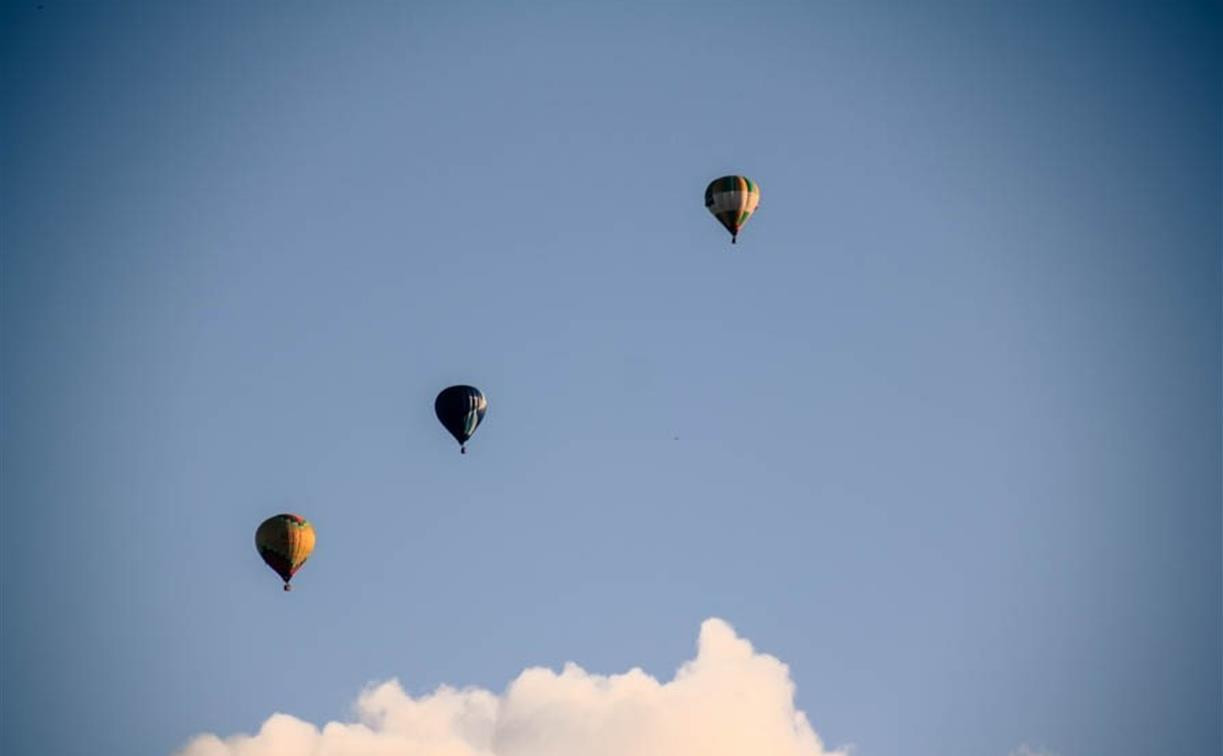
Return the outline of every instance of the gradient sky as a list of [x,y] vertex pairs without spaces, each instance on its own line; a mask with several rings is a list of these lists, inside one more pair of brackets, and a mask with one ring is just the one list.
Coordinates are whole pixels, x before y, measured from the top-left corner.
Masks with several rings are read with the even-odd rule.
[[[250,731],[276,710],[317,722],[344,717],[364,684],[397,676],[415,694],[445,683],[500,689],[524,667],[575,661],[598,673],[643,668],[664,679],[691,654],[700,620],[715,615],[791,667],[800,706],[829,745],[855,743],[861,756],[1004,756],[1024,742],[1063,755],[1216,752],[1221,742],[1220,263],[1221,16],[1219,3],[475,2],[62,3],[4,2],[0,67],[0,361],[1,751],[6,754],[168,754],[196,733]],[[276,511],[297,511],[316,523],[319,547],[287,595],[253,550],[254,527]],[[706,182],[728,172],[758,180],[763,202],[735,248],[701,204]],[[482,387],[491,410],[464,458],[431,415],[435,392],[458,381]]]

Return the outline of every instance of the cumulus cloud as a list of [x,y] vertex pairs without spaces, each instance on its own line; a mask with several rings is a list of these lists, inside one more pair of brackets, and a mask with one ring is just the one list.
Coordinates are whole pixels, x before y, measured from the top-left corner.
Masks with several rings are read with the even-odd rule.
[[320,727],[285,714],[273,714],[256,733],[223,738],[210,734],[197,736],[180,752],[180,756],[573,756],[741,756],[748,753],[775,756],[845,756],[845,752],[827,752],[803,713],[794,708],[794,689],[787,666],[772,656],[757,652],[724,621],[713,618],[702,623],[696,658],[682,665],[672,680],[663,683],[636,668],[615,676],[590,674],[571,662],[560,673],[544,668],[525,669],[501,695],[483,689],[443,687],[414,699],[394,680],[367,688],[355,703],[356,723],[330,722]]

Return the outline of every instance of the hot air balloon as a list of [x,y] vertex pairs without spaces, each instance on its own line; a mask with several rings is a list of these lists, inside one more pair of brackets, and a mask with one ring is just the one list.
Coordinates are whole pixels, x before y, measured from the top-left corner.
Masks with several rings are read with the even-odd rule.
[[435,412],[440,422],[453,437],[460,443],[461,453],[466,454],[465,444],[469,440],[484,417],[487,407],[487,401],[482,393],[474,387],[465,385],[449,386],[439,393],[435,401]]
[[744,176],[725,176],[711,181],[705,192],[705,206],[732,235],[732,244],[736,242],[738,232],[757,208],[760,196],[759,186]]
[[257,530],[255,537],[256,547],[262,559],[283,579],[285,592],[291,590],[290,581],[293,576],[307,560],[315,545],[315,532],[310,523],[297,514],[278,514],[264,521]]

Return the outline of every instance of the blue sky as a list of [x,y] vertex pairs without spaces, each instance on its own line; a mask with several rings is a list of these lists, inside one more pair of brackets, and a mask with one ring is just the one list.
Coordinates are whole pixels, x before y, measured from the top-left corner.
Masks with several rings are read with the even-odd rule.
[[[798,705],[828,745],[855,744],[860,754],[1000,754],[1026,743],[1060,754],[1209,753],[1221,739],[1220,294],[1220,10],[1217,3],[924,3],[921,8],[858,3],[4,3],[0,129],[0,450],[3,753],[170,753],[198,732],[251,732],[278,710],[317,724],[346,717],[363,686],[395,677],[415,696],[446,683],[500,690],[526,667],[574,661],[600,674],[640,667],[664,680],[692,653],[700,622],[716,616],[790,667]],[[254,527],[276,511],[297,511],[315,523],[320,545],[287,596],[253,550]],[[707,181],[736,172],[760,182],[762,205],[735,247],[701,205]],[[453,382],[482,387],[490,410],[464,458],[431,415],[434,394]]]

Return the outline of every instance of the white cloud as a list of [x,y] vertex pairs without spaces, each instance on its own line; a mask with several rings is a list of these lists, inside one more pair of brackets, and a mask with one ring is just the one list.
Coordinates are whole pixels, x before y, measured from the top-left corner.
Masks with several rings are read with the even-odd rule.
[[321,728],[285,714],[275,714],[265,721],[257,734],[223,738],[210,734],[197,736],[180,752],[181,756],[573,756],[741,756],[748,753],[786,756],[844,756],[844,752],[827,752],[802,712],[795,709],[788,667],[772,656],[758,653],[725,622],[713,618],[702,623],[696,658],[684,664],[670,682],[660,682],[636,668],[612,677],[592,674],[571,663],[559,673],[540,667],[523,671],[500,696],[484,689],[439,687],[434,693],[412,699],[395,680],[368,688],[356,701],[356,723],[329,722]]
[[1033,748],[1027,744],[1023,744],[1011,752],[1010,756],[1058,756],[1054,752],[1046,750],[1042,748],[1038,749]]

